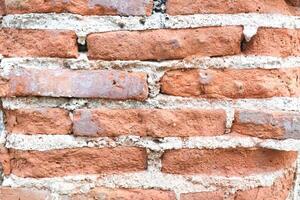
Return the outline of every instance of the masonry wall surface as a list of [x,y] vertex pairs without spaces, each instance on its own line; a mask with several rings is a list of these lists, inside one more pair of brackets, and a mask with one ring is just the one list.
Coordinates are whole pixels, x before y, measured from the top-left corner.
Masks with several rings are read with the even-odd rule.
[[207,200],[300,200],[300,103],[300,1],[294,0],[138,0],[0,0],[0,111],[0,200],[60,200],[93,199],[110,200],[114,199]]

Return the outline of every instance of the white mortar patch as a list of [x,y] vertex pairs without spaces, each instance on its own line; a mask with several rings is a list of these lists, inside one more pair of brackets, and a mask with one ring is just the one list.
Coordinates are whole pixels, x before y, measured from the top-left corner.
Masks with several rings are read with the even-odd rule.
[[[33,14],[25,14],[7,15],[3,17],[2,27],[7,28],[36,29],[63,29],[74,30],[80,38],[79,41],[84,44],[84,38],[87,34],[95,32],[104,32],[120,30],[144,30],[149,29],[170,28],[174,29],[183,28],[191,28],[211,26],[225,26],[236,25],[261,27],[284,28],[294,29],[295,28],[300,28],[300,18],[296,16],[289,16],[277,14],[260,14],[256,13],[238,14],[197,14],[193,15],[171,16],[157,13],[147,17],[138,17],[130,16],[132,17],[109,16],[84,16],[62,13],[64,14],[41,14],[35,13]],[[120,24],[122,24],[122,29]]]
[[13,134],[8,134],[7,136],[6,147],[21,150],[29,150],[46,151],[50,150],[71,148],[90,147],[96,147],[101,148],[105,147],[128,146],[142,147],[154,151],[160,152],[165,150],[174,149],[188,148],[207,149],[228,148],[244,147],[245,148],[260,147],[288,151],[300,151],[300,140],[289,139],[283,140],[279,140],[269,139],[265,140],[257,138],[245,136],[226,135],[207,137],[203,136],[195,137],[190,137],[186,139],[178,137],[154,138],[136,136],[132,135],[128,136],[122,136],[115,138],[102,137],[94,138],[75,137],[70,135],[35,135]]
[[9,70],[13,68],[48,68],[53,69],[66,67],[74,70],[81,69],[111,69],[132,70],[137,69],[141,70],[145,69],[160,70],[176,69],[181,68],[218,69],[228,68],[233,69],[245,69],[262,68],[266,69],[289,68],[300,67],[300,57],[286,57],[284,58],[268,56],[247,56],[243,55],[219,57],[209,58],[211,57],[190,57],[183,60],[177,60],[156,62],[148,61],[140,61],[136,60],[130,61],[106,61],[100,60],[96,61],[87,59],[87,54],[81,53],[78,58],[74,59],[52,58],[34,58],[30,57],[20,58],[3,58],[0,66],[2,69]]

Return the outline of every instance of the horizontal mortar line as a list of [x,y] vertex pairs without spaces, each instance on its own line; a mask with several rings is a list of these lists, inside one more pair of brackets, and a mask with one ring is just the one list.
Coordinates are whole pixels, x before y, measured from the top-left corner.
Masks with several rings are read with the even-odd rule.
[[137,60],[125,61],[115,60],[117,61],[89,60],[86,53],[80,53],[80,56],[76,59],[52,58],[48,58],[44,57],[40,58],[27,57],[21,58],[1,58],[1,68],[5,69],[22,67],[27,68],[42,68],[57,69],[61,68],[80,69],[136,69],[141,70],[146,69],[159,70],[163,70],[181,68],[198,68],[202,69],[213,68],[217,69],[221,68],[244,69],[263,68],[267,69],[286,68],[300,67],[300,57],[288,57],[258,56],[252,56],[242,55],[218,57],[193,57],[180,60],[160,61],[141,61]]
[[84,137],[78,137],[71,135],[28,135],[22,134],[11,133],[7,134],[5,146],[8,148],[22,150],[29,150],[44,151],[65,149],[74,148],[91,147],[99,148],[123,146],[146,148],[158,152],[166,150],[187,148],[190,149],[206,149],[229,148],[235,148],[239,147],[244,148],[251,148],[255,147],[260,148],[264,148],[288,151],[300,151],[300,140],[290,139],[279,140],[271,139],[263,139],[246,136],[227,135],[215,136],[204,136],[180,138],[181,137],[172,137],[158,138],[134,136],[134,134],[126,136],[121,136],[113,138],[105,137],[90,138]]
[[126,173],[109,175],[80,175],[46,178],[24,178],[13,175],[5,176],[2,186],[15,187],[22,187],[42,189],[46,189],[59,194],[69,194],[70,191],[87,191],[95,187],[122,188],[160,189],[173,191],[177,194],[184,193],[193,192],[214,191],[221,187],[226,188],[226,186],[230,186],[230,191],[234,192],[238,190],[245,190],[257,187],[271,186],[275,180],[284,176],[294,168],[284,169],[272,172],[260,173],[253,175],[240,177],[234,176],[229,177],[225,176],[186,175],[167,174],[159,172],[149,172],[151,171]]
[[132,17],[110,16],[82,16],[74,14],[56,14],[52,13],[48,14],[31,13],[29,14],[25,14],[7,15],[3,17],[2,24],[3,28],[39,29],[64,29],[73,30],[77,33],[79,37],[85,37],[87,34],[95,32],[102,32],[122,30],[141,30],[167,28],[175,29],[182,28],[191,28],[211,26],[225,26],[238,25],[256,27],[262,27],[283,28],[296,29],[300,28],[300,16],[292,16],[277,14],[242,13],[240,14],[201,14],[187,15],[171,16],[163,14],[155,14],[148,17],[138,17],[130,16]]
[[97,108],[102,109],[104,108],[109,109],[219,109],[226,109],[233,110],[231,109],[268,110],[276,111],[280,110],[285,111],[291,111],[300,112],[300,97],[275,97],[267,99],[225,99],[221,100],[216,99],[194,98],[177,97],[160,94],[153,98],[150,98],[143,102],[127,100],[126,101],[122,101],[99,99],[62,98],[42,97],[29,97],[7,98],[1,98],[4,109],[25,109],[45,107],[58,107],[69,110],[84,109],[93,109]]

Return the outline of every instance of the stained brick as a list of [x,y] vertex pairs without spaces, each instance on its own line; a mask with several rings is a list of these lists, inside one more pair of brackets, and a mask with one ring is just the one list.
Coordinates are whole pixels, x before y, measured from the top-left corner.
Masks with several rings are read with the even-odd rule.
[[274,112],[268,111],[246,110],[241,110],[236,112],[235,119],[233,124],[232,131],[241,134],[268,139],[268,138],[275,139],[288,139],[286,138],[300,139],[300,116],[298,113],[288,112]]
[[12,97],[13,96],[40,96],[63,97],[99,98],[125,100],[123,99],[145,100],[148,95],[147,76],[143,73],[134,73],[112,70],[93,70],[89,71],[79,70],[75,71],[64,69],[17,69],[12,71],[0,80],[0,96]]
[[112,1],[90,0],[66,0],[44,1],[32,0],[26,1],[10,0],[6,0],[6,9],[8,14],[31,13],[48,13],[55,12],[59,13],[66,12],[84,15],[150,15],[152,11],[153,1],[151,0],[116,0]]
[[232,1],[216,0],[212,1],[202,0],[168,0],[166,5],[167,13],[171,15],[181,15],[202,13],[203,14],[223,14],[246,13],[266,13],[283,14],[287,14],[285,15],[291,14],[291,11],[285,0],[236,0]]

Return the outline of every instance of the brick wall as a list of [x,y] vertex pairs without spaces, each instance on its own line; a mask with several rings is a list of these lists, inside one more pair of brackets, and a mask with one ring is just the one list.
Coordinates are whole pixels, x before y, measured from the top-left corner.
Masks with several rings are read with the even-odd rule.
[[114,199],[161,200],[300,200],[300,178],[298,153],[300,146],[300,3],[296,0],[143,0],[0,0],[1,27],[0,32],[0,96],[1,100],[0,127],[0,200],[70,200],[93,199],[110,200]]

